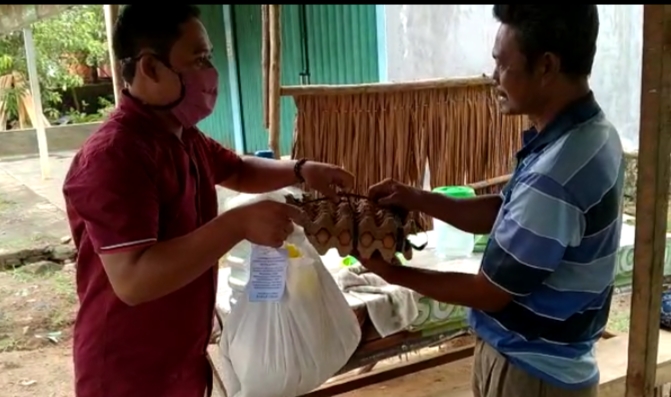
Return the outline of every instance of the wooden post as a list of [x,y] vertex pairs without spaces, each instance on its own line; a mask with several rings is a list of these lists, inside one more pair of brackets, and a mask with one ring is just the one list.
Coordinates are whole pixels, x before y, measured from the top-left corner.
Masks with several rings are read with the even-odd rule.
[[659,4],[645,4],[644,8],[641,98],[636,215],[633,280],[626,388],[626,397],[645,397],[654,395],[657,361],[661,297],[666,234],[671,150],[671,46],[671,5]]
[[269,116],[269,148],[273,151],[275,158],[280,158],[280,147],[279,143],[280,139],[280,73],[281,51],[280,5],[268,5],[269,12],[270,54],[269,85],[269,94],[268,98]]
[[262,15],[262,67],[263,111],[263,122],[264,128],[269,129],[269,69],[270,47],[269,43],[270,39],[269,16],[269,10],[268,5],[263,4],[261,5]]
[[44,114],[43,112],[41,92],[39,82],[39,76],[37,70],[37,64],[35,47],[31,28],[23,28],[23,34],[29,83],[32,100],[33,112],[34,116],[31,121],[36,131],[41,171],[41,175],[43,179],[49,179],[51,175],[50,170],[48,147],[48,142],[46,134]]
[[119,9],[119,5],[103,5],[106,29],[109,56],[110,68],[112,75],[112,79],[114,90],[115,103],[118,104],[121,97],[121,92],[124,87],[123,79],[120,76],[119,69],[119,65],[113,51],[112,43],[113,31],[114,25],[118,17]]

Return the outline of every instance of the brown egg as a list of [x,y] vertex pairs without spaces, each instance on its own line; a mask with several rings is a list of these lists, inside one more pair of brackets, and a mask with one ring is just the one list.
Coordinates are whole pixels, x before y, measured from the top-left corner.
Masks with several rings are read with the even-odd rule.
[[373,242],[374,239],[371,233],[365,232],[367,233],[363,233],[360,237],[360,244],[364,247],[370,247]]
[[351,240],[351,236],[349,232],[350,231],[343,231],[339,236],[339,240],[340,244],[344,246],[350,244]]
[[325,229],[320,229],[316,236],[317,237],[317,241],[321,244],[325,244],[330,238],[331,237],[329,232]]
[[387,234],[383,239],[383,245],[385,248],[390,249],[394,248],[395,244],[395,239],[393,235],[391,234]]

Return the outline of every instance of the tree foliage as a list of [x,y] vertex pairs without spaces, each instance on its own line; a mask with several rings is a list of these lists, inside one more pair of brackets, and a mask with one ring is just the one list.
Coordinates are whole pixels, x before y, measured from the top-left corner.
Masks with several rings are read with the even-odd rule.
[[[108,58],[105,24],[102,5],[78,5],[54,17],[36,23],[32,26],[36,55],[38,73],[45,106],[57,104],[60,100],[60,91],[74,87],[81,86],[83,82],[81,77],[71,72],[71,67],[78,64],[95,67],[107,62]],[[27,67],[23,35],[20,30],[0,37],[0,76],[14,72],[22,73],[27,83]],[[16,94],[5,92],[3,96]]]

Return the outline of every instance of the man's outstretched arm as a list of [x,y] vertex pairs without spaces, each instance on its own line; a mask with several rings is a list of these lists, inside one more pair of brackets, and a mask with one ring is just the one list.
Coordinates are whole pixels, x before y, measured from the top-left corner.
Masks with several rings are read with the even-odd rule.
[[391,283],[404,286],[441,302],[462,305],[485,311],[494,312],[502,309],[516,296],[526,296],[546,283],[550,283],[549,278],[563,261],[567,247],[580,245],[585,229],[584,215],[563,186],[543,175],[532,174],[524,176],[512,190],[510,202],[506,204],[504,214],[492,234],[479,273],[475,275],[449,272],[439,272],[388,264],[378,258],[361,262],[366,267]]
[[352,187],[354,180],[354,176],[342,168],[334,165],[311,161],[298,164],[298,160],[283,160],[269,159],[251,156],[240,157],[233,152],[225,148],[211,138],[207,138],[209,143],[212,166],[215,172],[216,183],[232,190],[244,193],[261,193],[270,192],[300,183],[305,182],[312,188],[324,194],[331,196],[335,194],[334,187],[348,189]]
[[[383,271],[374,271],[391,284],[401,285],[437,301],[468,307],[489,312],[495,312],[504,308],[511,300],[513,295],[494,284],[481,272],[477,274],[471,274],[452,272],[442,272],[395,265],[389,266]],[[369,262],[363,262],[365,267]]]
[[389,206],[397,206],[408,210],[420,212],[441,220],[459,229],[470,233],[479,234],[490,233],[492,229],[502,203],[502,198],[497,195],[488,195],[472,198],[453,198],[441,194],[429,192],[406,185],[392,179],[387,179],[369,188],[369,197],[382,205]]
[[441,194],[418,190],[413,208],[434,218],[439,219],[453,226],[458,229],[475,234],[486,234],[491,232],[500,208],[502,204],[502,200],[500,196],[495,194],[461,199],[448,197]]

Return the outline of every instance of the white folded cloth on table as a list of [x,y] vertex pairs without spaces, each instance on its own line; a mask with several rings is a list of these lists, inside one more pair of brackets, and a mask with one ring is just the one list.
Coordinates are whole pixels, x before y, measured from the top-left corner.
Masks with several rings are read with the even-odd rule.
[[403,330],[409,327],[419,314],[417,304],[420,295],[409,289],[388,283],[376,274],[370,273],[364,273],[365,269],[359,264],[341,269],[336,276],[336,280],[340,288],[346,293],[361,300],[366,304],[368,315],[380,336],[385,337]]

